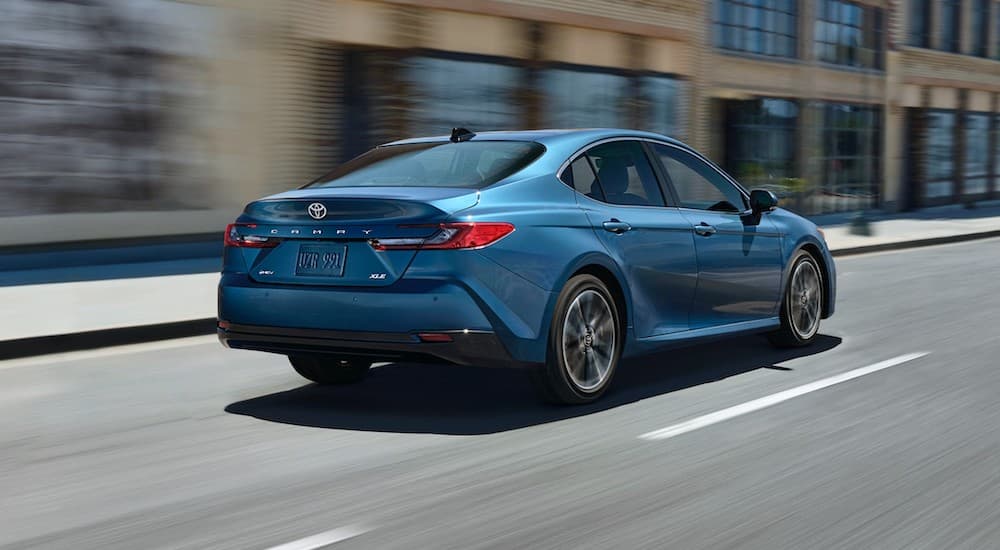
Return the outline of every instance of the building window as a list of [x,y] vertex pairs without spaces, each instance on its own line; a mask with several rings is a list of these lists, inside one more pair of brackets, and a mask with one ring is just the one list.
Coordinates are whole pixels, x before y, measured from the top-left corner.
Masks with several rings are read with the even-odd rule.
[[715,45],[722,49],[745,52],[768,56],[793,58],[797,56],[797,25],[796,0],[715,0]]
[[1000,192],[1000,113],[994,117],[993,137],[993,141],[995,148],[995,156],[993,166],[994,183],[992,188],[994,193]]
[[960,52],[960,46],[961,10],[962,4],[961,0],[943,0],[941,10],[940,41],[940,49],[945,51],[957,53]]
[[819,192],[813,198],[812,209],[819,212],[841,211],[872,207],[877,204],[879,191],[881,112],[879,107],[863,105],[825,103],[822,108],[822,157],[820,161],[820,171]]
[[936,202],[943,202],[939,199],[949,199],[954,195],[954,178],[955,174],[954,157],[955,114],[951,112],[934,111],[927,114],[927,150],[925,156],[927,180],[925,184],[924,195],[927,199],[938,199]]
[[990,114],[970,113],[965,115],[965,153],[963,191],[963,195],[985,195],[989,188],[989,142]]
[[824,62],[855,67],[881,69],[883,64],[882,34],[883,19],[881,8],[867,7],[841,0],[817,0],[817,19],[815,25],[815,43],[817,60]]
[[544,109],[547,125],[551,127],[566,128],[595,127],[621,127],[628,126],[628,104],[632,97],[630,79],[624,75],[583,70],[549,69],[542,72],[539,85],[545,96]]
[[796,174],[795,164],[796,152],[796,129],[800,110],[795,102],[781,99],[757,99],[745,101],[730,101],[726,103],[725,126],[725,165],[728,171],[747,187],[766,187],[780,194],[793,190],[787,178],[793,178]]
[[909,11],[908,16],[909,27],[908,32],[908,45],[925,48],[930,48],[930,25],[932,0],[910,0],[908,7]]
[[680,108],[683,98],[683,83],[679,79],[662,76],[642,76],[640,80],[640,88],[646,108],[644,115],[641,117],[640,128],[646,130],[670,136],[678,136],[684,133],[684,125],[681,119]]
[[453,127],[465,127],[474,131],[516,129],[522,118],[515,95],[523,80],[521,68],[500,63],[432,57],[416,57],[408,60],[405,73],[411,99],[410,122],[410,134],[415,135],[437,135],[446,133]]
[[990,23],[991,19],[990,14],[990,6],[991,0],[973,0],[972,51],[972,55],[983,57],[988,57]]
[[994,54],[997,59],[1000,59],[1000,6],[999,6],[994,10],[996,15],[996,26],[994,27],[996,30],[995,37],[994,39],[996,43],[995,48],[995,54]]

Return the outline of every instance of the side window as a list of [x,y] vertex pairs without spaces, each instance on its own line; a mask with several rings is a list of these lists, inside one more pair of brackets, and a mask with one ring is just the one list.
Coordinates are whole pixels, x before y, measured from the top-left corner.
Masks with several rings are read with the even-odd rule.
[[624,205],[665,206],[663,195],[643,147],[636,141],[615,141],[592,147],[586,154],[596,168],[598,180],[605,196],[605,202]]
[[580,193],[600,201],[604,200],[603,193],[588,160],[585,156],[580,156],[563,171],[561,178],[563,182],[577,190]]
[[675,148],[654,143],[653,147],[656,155],[660,160],[680,201],[680,206],[686,208],[727,212],[743,212],[746,206],[742,193],[730,182],[709,165],[691,154]]

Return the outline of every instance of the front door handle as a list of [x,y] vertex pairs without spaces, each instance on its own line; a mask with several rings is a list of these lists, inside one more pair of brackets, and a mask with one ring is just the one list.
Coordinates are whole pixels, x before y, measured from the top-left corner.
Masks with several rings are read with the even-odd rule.
[[615,218],[611,218],[613,219],[603,222],[603,228],[607,231],[617,234],[621,234],[630,230],[631,230],[631,226],[627,223],[621,221]]
[[702,221],[700,224],[694,226],[694,230],[698,235],[705,236],[709,236],[717,232],[716,228]]

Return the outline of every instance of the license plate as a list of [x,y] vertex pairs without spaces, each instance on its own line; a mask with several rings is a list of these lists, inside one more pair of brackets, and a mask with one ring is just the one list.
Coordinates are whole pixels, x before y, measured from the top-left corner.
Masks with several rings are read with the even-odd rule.
[[346,245],[300,245],[296,259],[295,274],[299,276],[310,276],[343,277],[347,250]]

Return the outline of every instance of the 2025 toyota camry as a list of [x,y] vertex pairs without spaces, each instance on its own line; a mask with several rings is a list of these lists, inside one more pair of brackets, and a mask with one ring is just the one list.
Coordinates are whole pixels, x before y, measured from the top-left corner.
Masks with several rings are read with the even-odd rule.
[[610,129],[475,133],[457,128],[448,136],[403,140],[376,147],[301,188],[255,201],[225,231],[224,265],[218,292],[218,335],[227,347],[286,354],[296,372],[319,384],[354,382],[379,361],[445,361],[466,365],[524,366],[531,369],[548,399],[564,403],[587,403],[605,393],[622,358],[693,340],[761,331],[777,346],[807,345],[816,337],[820,320],[833,314],[836,292],[834,263],[821,232],[812,222],[777,207],[777,198],[767,190],[748,191],[703,156],[677,140],[651,133]]

